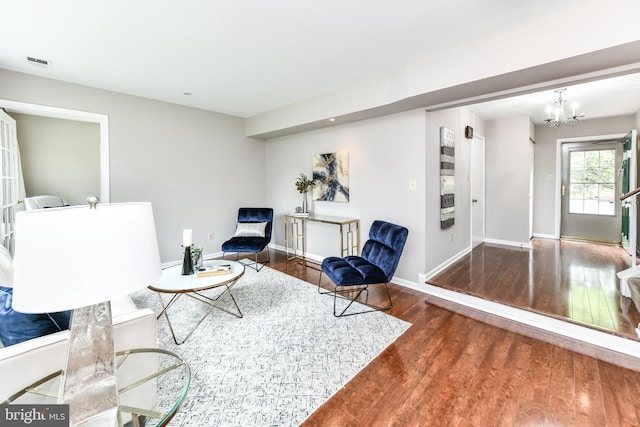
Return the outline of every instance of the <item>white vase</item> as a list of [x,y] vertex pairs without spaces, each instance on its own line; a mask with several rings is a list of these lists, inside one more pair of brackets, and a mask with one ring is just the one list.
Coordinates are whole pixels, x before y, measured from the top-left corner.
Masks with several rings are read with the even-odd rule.
[[307,213],[308,212],[307,193],[308,192],[303,192],[302,195],[303,196],[302,201],[302,211],[303,213]]

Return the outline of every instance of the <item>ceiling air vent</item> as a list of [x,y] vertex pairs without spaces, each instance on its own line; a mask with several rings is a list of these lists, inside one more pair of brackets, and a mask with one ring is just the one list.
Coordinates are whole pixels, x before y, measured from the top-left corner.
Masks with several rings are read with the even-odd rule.
[[49,60],[33,57],[28,56],[26,59],[28,63],[37,66],[45,68],[51,68],[51,61]]

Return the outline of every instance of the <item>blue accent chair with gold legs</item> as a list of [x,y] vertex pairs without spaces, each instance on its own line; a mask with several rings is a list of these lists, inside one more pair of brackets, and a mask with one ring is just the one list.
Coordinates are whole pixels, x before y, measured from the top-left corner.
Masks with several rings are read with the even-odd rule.
[[[340,317],[393,308],[388,286],[396,269],[408,235],[408,229],[404,227],[387,222],[377,220],[372,223],[369,233],[369,239],[364,245],[360,256],[348,256],[344,258],[334,257],[328,257],[323,260],[318,285],[318,291],[323,294],[332,294],[334,298],[334,316]],[[388,303],[384,305],[376,305],[368,302],[368,288],[373,285],[383,285]],[[333,291],[322,291],[320,285],[323,273],[329,277],[335,285]],[[356,301],[369,309],[347,312]],[[346,306],[341,309],[337,309],[338,298],[347,300]],[[364,292],[364,300],[359,299]]]
[[267,259],[266,263],[270,262],[269,250],[267,246],[270,242],[272,235],[273,209],[269,208],[249,208],[245,207],[239,209],[236,230],[234,236],[222,244],[223,260],[228,252],[236,252],[236,260],[238,257],[239,253],[255,253],[255,262],[247,265],[258,271],[262,270],[263,265],[258,262],[258,254],[262,252],[266,247]]

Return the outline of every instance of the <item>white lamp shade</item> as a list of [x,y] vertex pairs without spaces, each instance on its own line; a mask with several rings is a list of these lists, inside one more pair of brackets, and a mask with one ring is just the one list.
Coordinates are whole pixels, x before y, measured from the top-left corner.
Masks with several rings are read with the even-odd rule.
[[161,276],[161,266],[151,203],[97,204],[95,210],[85,206],[78,206],[18,212],[16,218],[16,235],[14,265],[13,308],[17,311],[27,313],[40,313],[55,312],[87,306],[117,298],[149,285]]

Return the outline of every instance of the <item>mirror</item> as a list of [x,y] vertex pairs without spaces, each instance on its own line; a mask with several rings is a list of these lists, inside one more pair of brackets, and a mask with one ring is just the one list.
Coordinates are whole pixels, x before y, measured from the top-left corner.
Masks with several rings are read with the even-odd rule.
[[[15,113],[27,115],[69,120],[78,122],[93,123],[99,125],[99,148],[98,152],[99,158],[99,195],[101,202],[106,203],[110,203],[109,170],[109,149],[108,126],[108,116],[101,114],[92,113],[45,106],[18,102],[0,99],[0,107],[4,108],[9,114]],[[18,140],[20,139],[20,135],[18,135]]]

